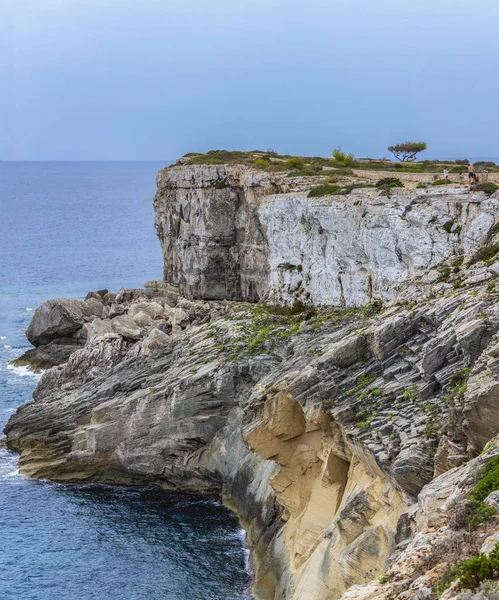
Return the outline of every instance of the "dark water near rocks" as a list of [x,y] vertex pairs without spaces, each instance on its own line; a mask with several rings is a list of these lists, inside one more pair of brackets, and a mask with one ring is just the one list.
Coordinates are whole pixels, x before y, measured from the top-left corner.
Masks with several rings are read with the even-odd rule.
[[[235,517],[214,498],[166,493],[151,489],[132,489],[92,485],[79,486],[27,480],[17,473],[15,456],[0,449],[0,600],[242,600],[248,583],[244,538]],[[52,297],[83,297],[91,289],[141,286],[146,279],[162,278],[161,253],[153,225],[152,199],[155,188],[155,174],[163,163],[0,163],[0,429],[17,406],[30,400],[37,378],[26,370],[9,368],[8,363],[29,347],[23,335],[35,306]]]

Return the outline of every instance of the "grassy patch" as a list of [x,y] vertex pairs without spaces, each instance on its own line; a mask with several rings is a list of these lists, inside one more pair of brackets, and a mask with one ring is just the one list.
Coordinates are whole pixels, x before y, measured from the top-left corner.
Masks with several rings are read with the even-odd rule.
[[402,394],[402,398],[407,401],[419,400],[420,396],[419,389],[417,385],[412,385],[407,388],[406,388]]
[[473,264],[480,261],[484,261],[489,267],[496,259],[496,256],[499,251],[499,244],[492,244],[494,245],[485,246],[481,248],[475,255],[473,259]]
[[313,188],[309,193],[308,196],[310,198],[327,196],[340,194],[341,187],[337,185],[333,184],[323,184]]
[[373,383],[377,379],[377,375],[373,373],[368,374],[362,374],[357,380],[355,386],[347,391],[345,395],[349,396],[353,395],[363,390]]

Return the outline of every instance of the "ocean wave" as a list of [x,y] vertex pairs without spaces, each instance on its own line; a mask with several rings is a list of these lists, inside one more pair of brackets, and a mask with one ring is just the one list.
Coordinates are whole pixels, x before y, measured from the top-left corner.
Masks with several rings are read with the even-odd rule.
[[15,375],[22,377],[28,376],[38,378],[40,378],[41,374],[40,372],[37,373],[33,371],[27,366],[17,366],[12,364],[8,364],[7,369],[11,370]]
[[10,480],[17,479],[17,478],[21,479],[22,477],[19,472],[17,461],[18,459],[17,455],[4,449],[0,449],[0,481]]
[[34,311],[33,310],[33,309],[28,307],[24,309],[28,312]]

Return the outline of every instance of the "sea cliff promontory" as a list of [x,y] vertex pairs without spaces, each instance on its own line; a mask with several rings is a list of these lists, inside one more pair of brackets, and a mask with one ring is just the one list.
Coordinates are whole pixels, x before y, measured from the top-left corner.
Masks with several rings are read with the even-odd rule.
[[[143,289],[91,292],[85,300],[50,300],[35,311],[27,336],[41,353],[58,344],[66,349],[42,375],[32,402],[20,408],[5,427],[7,447],[20,452],[19,465],[25,475],[56,480],[158,485],[166,489],[217,492],[241,518],[253,555],[255,597],[278,600],[385,599],[464,598],[466,582],[452,566],[485,552],[490,562],[499,533],[495,475],[499,458],[499,307],[495,281],[499,275],[499,195],[462,186],[403,187],[352,185],[355,179],[329,184],[321,177],[271,173],[243,164],[191,164],[187,161],[159,173],[155,201],[156,226],[164,256],[164,281],[147,282]],[[315,187],[331,185],[330,194],[309,194]]]

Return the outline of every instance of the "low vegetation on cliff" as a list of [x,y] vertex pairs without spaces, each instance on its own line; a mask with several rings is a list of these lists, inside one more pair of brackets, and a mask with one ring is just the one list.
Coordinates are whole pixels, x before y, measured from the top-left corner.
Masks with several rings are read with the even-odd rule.
[[[437,160],[427,160],[416,162],[394,162],[384,159],[357,158],[339,149],[335,149],[331,158],[319,157],[295,156],[277,153],[273,151],[237,151],[215,150],[204,153],[188,153],[178,161],[177,165],[181,166],[185,164],[199,165],[238,164],[250,166],[274,173],[285,172],[303,176],[312,176],[332,174],[351,175],[353,169],[374,170],[413,173],[441,173],[445,167],[453,174],[463,174],[467,172],[467,168],[463,161]],[[476,161],[475,168],[479,171],[486,168],[489,172],[499,172],[499,166],[489,161]]]

